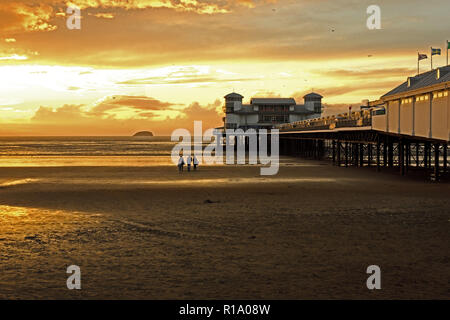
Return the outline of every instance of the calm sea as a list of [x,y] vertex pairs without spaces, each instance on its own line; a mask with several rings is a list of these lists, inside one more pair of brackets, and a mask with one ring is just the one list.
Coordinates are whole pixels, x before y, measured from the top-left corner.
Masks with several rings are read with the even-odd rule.
[[144,137],[97,137],[0,137],[0,167],[23,166],[84,166],[88,165],[99,166],[117,165],[132,166],[165,165],[172,165],[170,157],[171,151],[176,142],[170,141],[170,136]]
[[[120,136],[116,137],[84,136],[82,137],[0,137],[0,167],[61,166],[162,166],[173,165],[171,158],[172,149],[179,142],[172,142],[170,136],[143,137],[128,137]],[[297,161],[281,157],[280,162],[292,165],[298,165]],[[211,142],[204,142],[204,147]]]

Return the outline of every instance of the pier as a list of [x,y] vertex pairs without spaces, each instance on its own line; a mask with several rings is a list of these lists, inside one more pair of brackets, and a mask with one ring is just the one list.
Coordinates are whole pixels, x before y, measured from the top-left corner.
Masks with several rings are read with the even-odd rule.
[[431,179],[438,180],[448,175],[447,142],[433,139],[418,139],[417,137],[397,135],[374,130],[368,127],[353,128],[349,127],[338,130],[316,130],[280,131],[280,155],[300,157],[321,160],[329,159],[337,166],[347,167],[351,166],[358,167],[374,167],[379,171],[388,168],[395,168],[402,176],[411,171],[416,171],[420,170],[430,174]]
[[[379,171],[390,169],[398,171],[402,175],[418,171],[428,173],[431,179],[437,181],[448,176],[448,145],[450,138],[450,66],[445,66],[408,78],[401,84],[374,101],[368,101],[356,111],[321,117],[310,118],[309,109],[321,114],[321,95],[314,93],[305,96],[305,106],[293,105],[292,99],[254,99],[243,117],[236,109],[242,107],[242,96],[233,93],[226,96],[224,126],[221,130],[230,129],[241,129],[242,134],[235,134],[231,142],[236,146],[241,145],[244,150],[248,148],[249,141],[244,131],[248,129],[268,129],[267,141],[270,141],[270,130],[279,129],[279,139],[280,155],[309,158],[321,160],[330,159],[335,166],[374,167]],[[292,116],[300,106],[305,108],[300,119],[296,120]],[[251,125],[247,116],[254,113]],[[257,142],[259,144],[266,137],[260,137]],[[272,122],[270,126],[266,121],[270,118]],[[262,105],[253,105],[255,101]]]
[[375,167],[379,171],[388,168],[395,168],[401,175],[420,170],[429,173],[432,180],[437,180],[448,176],[447,148],[450,136],[450,66],[446,66],[412,77],[408,77],[406,81],[384,95],[378,100],[370,102],[359,111],[352,112],[298,122],[281,124],[274,127],[280,129],[280,154],[317,159],[330,159],[336,166]]

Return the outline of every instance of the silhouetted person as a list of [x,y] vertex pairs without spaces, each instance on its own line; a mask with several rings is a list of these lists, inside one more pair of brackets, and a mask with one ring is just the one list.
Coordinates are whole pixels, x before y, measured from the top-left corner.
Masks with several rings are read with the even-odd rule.
[[181,154],[178,162],[178,166],[179,172],[180,174],[183,170],[183,167],[185,163],[183,158]]
[[193,159],[193,164],[194,170],[196,170],[199,163],[198,160],[194,154]]
[[192,160],[191,156],[190,154],[187,158],[187,169],[189,173],[190,171]]

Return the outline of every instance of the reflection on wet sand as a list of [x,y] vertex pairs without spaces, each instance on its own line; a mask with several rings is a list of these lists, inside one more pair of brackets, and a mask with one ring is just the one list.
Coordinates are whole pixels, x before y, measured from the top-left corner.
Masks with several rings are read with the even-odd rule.
[[13,186],[19,185],[26,184],[34,183],[40,181],[40,179],[26,178],[25,179],[11,180],[1,181],[0,184],[0,188],[8,187]]
[[[448,231],[449,184],[428,184],[364,170],[356,170],[319,165],[304,161],[304,165],[293,166],[281,165],[278,176],[261,177],[257,166],[203,166],[196,172],[179,174],[173,166],[127,167],[20,167],[0,168],[0,251],[2,255],[0,262],[0,298],[104,298],[231,299],[371,298],[371,294],[360,280],[368,264],[377,263],[389,269],[382,292],[376,293],[383,298],[445,298],[448,294],[448,267],[450,235]],[[82,271],[82,290],[75,292],[66,289],[66,267],[73,264],[80,266]],[[416,279],[411,288],[404,289],[409,279]]]
[[91,178],[73,178],[68,181],[64,179],[53,179],[49,178],[33,179],[26,179],[16,180],[8,182],[0,183],[0,188],[36,183],[43,184],[61,184],[59,185],[70,184],[71,186],[78,185],[92,185],[90,186],[109,184],[107,185],[126,186],[153,185],[183,185],[200,184],[204,185],[227,184],[242,184],[265,183],[292,183],[311,182],[324,183],[337,182],[337,180],[332,178],[266,178],[262,177],[244,178],[218,178],[214,179],[202,178],[184,178],[169,180],[151,180],[141,179],[131,181],[127,179],[112,179],[105,177],[103,178],[96,178],[95,180]]
[[[31,209],[19,207],[10,206],[4,205],[0,205],[0,216],[2,220],[6,218],[7,216],[22,217],[28,215]],[[7,221],[3,221],[1,222],[5,222]]]
[[[0,156],[0,163],[1,167],[44,167],[99,166],[123,167],[124,166],[140,167],[157,166],[165,166],[176,165],[171,160],[170,155],[158,156],[159,155],[147,156],[84,156],[72,155],[70,156],[34,156],[30,157],[18,156]],[[317,166],[320,164],[312,162],[304,163],[288,157],[280,157],[280,164],[288,166]],[[227,166],[225,156],[220,165],[213,156],[209,158],[204,157],[200,166],[214,166],[223,165]],[[252,166],[257,166],[248,164],[248,158],[245,165]],[[259,162],[268,160],[263,158]]]

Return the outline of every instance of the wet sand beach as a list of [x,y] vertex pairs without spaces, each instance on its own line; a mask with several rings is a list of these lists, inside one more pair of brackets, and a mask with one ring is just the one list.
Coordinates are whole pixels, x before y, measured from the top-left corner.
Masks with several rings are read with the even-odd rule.
[[[278,176],[261,177],[257,166],[202,166],[198,172],[178,174],[174,166],[129,167],[125,166],[41,167],[20,167],[0,168],[0,298],[123,299],[272,299],[401,298],[425,299],[450,297],[450,186],[447,182],[438,184],[387,173],[377,173],[370,169],[336,168],[326,162],[295,160],[281,165]],[[366,286],[366,267],[379,264],[382,274],[382,290],[369,291]],[[66,289],[66,267],[73,264],[81,266],[82,290]]]

